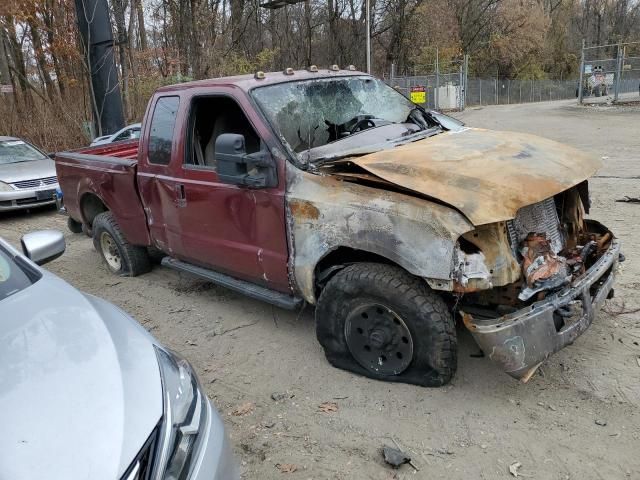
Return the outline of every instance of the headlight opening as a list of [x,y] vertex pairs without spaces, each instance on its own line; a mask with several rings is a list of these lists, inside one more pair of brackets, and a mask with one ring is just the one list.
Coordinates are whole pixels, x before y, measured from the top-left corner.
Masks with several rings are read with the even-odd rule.
[[153,480],[184,480],[188,478],[195,452],[197,451],[199,435],[203,429],[206,421],[206,407],[204,394],[202,393],[196,376],[188,362],[174,353],[156,347],[156,352],[160,368],[163,391],[164,415],[159,448],[155,464]]

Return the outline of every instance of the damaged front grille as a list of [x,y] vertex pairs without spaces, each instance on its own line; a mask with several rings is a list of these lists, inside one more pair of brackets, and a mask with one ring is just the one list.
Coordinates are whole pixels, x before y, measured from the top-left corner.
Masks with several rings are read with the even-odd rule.
[[534,233],[545,234],[550,244],[551,250],[556,254],[560,252],[564,247],[564,243],[554,199],[550,198],[541,202],[521,208],[514,219],[507,222],[507,226],[511,247],[516,258],[520,258],[520,248],[523,242],[530,233]]

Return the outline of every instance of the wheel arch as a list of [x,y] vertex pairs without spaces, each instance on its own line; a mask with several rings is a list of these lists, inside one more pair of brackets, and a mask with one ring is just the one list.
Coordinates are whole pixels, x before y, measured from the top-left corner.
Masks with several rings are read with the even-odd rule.
[[93,223],[93,221],[97,215],[110,210],[104,201],[96,194],[92,192],[85,192],[80,198],[80,211],[83,223],[90,227]]
[[314,302],[319,296],[322,290],[326,284],[336,273],[349,265],[357,263],[376,263],[397,266],[411,275],[416,276],[411,270],[411,266],[401,258],[396,257],[394,258],[390,255],[358,248],[355,248],[343,245],[339,245],[328,251],[319,259],[315,266],[313,273],[313,284]]

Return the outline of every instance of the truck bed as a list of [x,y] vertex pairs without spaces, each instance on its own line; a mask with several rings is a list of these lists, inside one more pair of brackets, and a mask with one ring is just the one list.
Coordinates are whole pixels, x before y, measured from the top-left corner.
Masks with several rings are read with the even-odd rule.
[[123,159],[136,160],[137,158],[139,147],[139,139],[130,140],[94,146],[84,147],[66,152],[64,153],[72,153],[92,155]]
[[139,147],[138,139],[90,147],[85,147],[69,151],[57,153],[55,159],[57,175],[67,211],[72,218],[91,227],[94,217],[103,211],[110,210],[113,214],[127,240],[132,244],[146,246],[151,244],[144,211],[137,187],[137,158]]

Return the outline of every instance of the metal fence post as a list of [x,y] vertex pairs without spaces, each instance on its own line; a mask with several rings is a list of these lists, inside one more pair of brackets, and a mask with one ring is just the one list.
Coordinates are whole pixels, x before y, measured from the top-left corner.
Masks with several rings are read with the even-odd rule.
[[436,72],[435,93],[434,97],[435,105],[435,110],[439,110],[439,79],[440,75],[439,68],[439,51],[437,45],[436,47],[436,60],[435,64]]
[[583,78],[585,63],[585,41],[583,38],[582,41],[581,55],[580,68],[579,78],[578,93],[578,101],[581,105],[583,101]]
[[620,80],[622,69],[622,64],[621,47],[619,43],[617,46],[617,53],[616,72],[614,92],[614,103],[618,101],[619,97],[620,84]]
[[468,82],[468,73],[469,55],[465,53],[464,58],[464,72],[463,76],[464,82],[464,86],[463,107],[463,111],[466,107],[467,96]]
[[480,77],[479,82],[479,105],[482,105],[482,80]]

